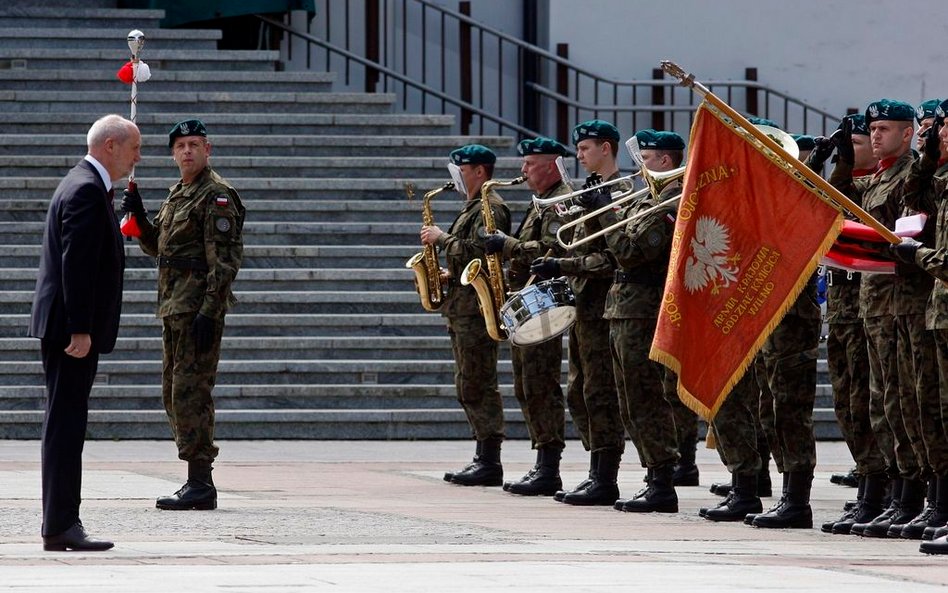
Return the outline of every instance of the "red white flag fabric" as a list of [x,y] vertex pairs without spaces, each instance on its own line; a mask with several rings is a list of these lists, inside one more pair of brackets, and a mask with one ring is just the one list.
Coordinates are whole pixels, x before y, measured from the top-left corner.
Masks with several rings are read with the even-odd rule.
[[740,126],[749,124],[736,122],[706,102],[699,107],[692,130],[682,196],[675,227],[666,286],[650,357],[677,372],[679,395],[683,402],[706,419],[711,419],[752,362],[758,350],[800,293],[842,227],[842,213],[818,197],[819,190],[793,171],[804,165],[768,149]]

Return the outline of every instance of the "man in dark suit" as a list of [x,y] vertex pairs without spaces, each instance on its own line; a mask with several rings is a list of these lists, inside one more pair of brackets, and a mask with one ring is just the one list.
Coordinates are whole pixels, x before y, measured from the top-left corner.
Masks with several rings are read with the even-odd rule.
[[42,440],[42,460],[43,544],[46,551],[85,550],[106,550],[114,546],[111,542],[89,540],[79,518],[81,479],[81,459],[87,423],[88,401],[96,371],[99,355],[111,352],[116,342],[121,308],[124,265],[124,247],[112,202],[113,182],[125,177],[140,159],[141,135],[134,123],[117,115],[108,115],[96,121],[87,134],[88,154],[63,179],[54,193],[48,212],[28,335],[41,339],[41,351],[47,389],[47,401]]

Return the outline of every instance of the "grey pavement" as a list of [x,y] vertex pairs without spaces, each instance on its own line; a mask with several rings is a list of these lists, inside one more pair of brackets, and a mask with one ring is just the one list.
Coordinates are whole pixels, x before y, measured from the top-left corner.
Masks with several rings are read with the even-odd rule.
[[[606,508],[573,508],[545,498],[519,498],[496,488],[467,488],[443,483],[442,472],[462,467],[472,454],[472,443],[455,441],[223,441],[215,472],[221,507],[213,512],[167,512],[154,509],[154,497],[177,490],[186,469],[169,441],[93,441],[85,444],[82,518],[91,535],[114,539],[117,547],[105,553],[54,553],[42,551],[39,535],[39,442],[0,440],[0,592],[68,591],[78,593],[194,591],[198,592],[401,591],[677,591],[700,588],[703,593],[747,591],[827,591],[868,593],[902,588],[914,592],[945,590],[947,557],[920,555],[917,542],[822,535],[817,524],[838,516],[842,505],[856,490],[829,484],[829,474],[850,468],[849,454],[841,442],[821,442],[813,498],[815,528],[811,530],[762,530],[740,525],[710,523],[697,516],[698,508],[721,500],[707,491],[710,482],[728,479],[713,450],[699,449],[702,487],[679,488],[680,514],[633,515]],[[533,455],[524,441],[509,441],[503,446],[507,479],[519,478],[532,464]],[[564,456],[563,477],[568,485],[582,480],[588,459],[577,441],[570,441]],[[644,470],[627,461],[619,474],[624,496],[639,490]]]

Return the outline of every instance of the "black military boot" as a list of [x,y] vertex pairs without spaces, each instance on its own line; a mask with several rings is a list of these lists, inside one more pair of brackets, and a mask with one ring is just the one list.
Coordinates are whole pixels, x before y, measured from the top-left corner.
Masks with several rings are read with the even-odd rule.
[[757,475],[757,491],[759,497],[772,497],[772,482],[769,469],[771,456],[771,450],[769,444],[761,431],[758,431],[757,445],[758,451],[761,461],[760,469]]
[[727,496],[730,492],[732,487],[732,483],[719,482],[715,482],[710,485],[709,491],[714,494],[721,496]]
[[920,514],[924,504],[924,496],[928,485],[923,481],[903,478],[899,507],[898,511],[886,517],[876,517],[863,531],[862,536],[880,538],[889,537],[889,530],[894,525],[899,525],[898,530],[893,537],[898,537],[903,526],[908,523],[915,517]]
[[855,473],[855,467],[846,473],[835,473],[831,475],[830,480],[831,483],[849,487],[859,487],[859,478]]
[[553,499],[558,502],[562,502],[567,494],[572,493],[576,493],[585,489],[596,479],[598,468],[599,452],[590,452],[590,465],[587,478],[582,481],[570,491],[562,490],[557,491],[553,496]]
[[617,449],[604,449],[599,452],[596,474],[585,488],[567,493],[564,497],[562,502],[573,505],[582,506],[612,506],[619,497],[619,491],[617,483],[617,475],[622,453]]
[[681,447],[679,451],[680,457],[678,463],[674,466],[673,481],[675,486],[699,486],[699,471],[695,462],[696,454],[697,440],[689,440],[690,441],[681,443]]
[[928,526],[924,528],[923,532],[922,539],[926,540],[930,540],[934,539],[934,534],[937,529],[946,527],[948,524],[948,475],[944,475],[933,478],[937,485],[935,512],[928,522]]
[[[914,518],[900,530],[898,536],[905,539],[922,539],[926,528],[944,526],[948,521],[948,515],[945,511],[948,506],[948,501],[939,499],[939,489],[944,490],[948,483],[945,476],[933,476],[929,481],[927,496],[928,501],[921,514]],[[890,526],[890,530],[895,528]]]
[[622,505],[621,510],[627,512],[651,512],[678,513],[678,499],[673,482],[674,465],[670,463],[652,468],[648,486],[633,498],[627,501]]
[[861,496],[857,496],[857,504],[846,514],[832,526],[830,533],[838,535],[848,535],[852,533],[853,527],[857,524],[866,525],[883,512],[884,508],[883,503],[885,496],[885,492],[889,484],[887,476],[881,472],[860,477],[860,483]]
[[857,498],[855,504],[851,505],[847,502],[844,506],[842,515],[838,519],[825,522],[820,526],[823,533],[832,533],[833,527],[838,523],[853,519],[856,513],[856,510],[861,503],[864,496],[866,480],[864,476],[859,476],[859,483],[857,491]]
[[787,472],[780,475],[782,480],[781,496],[775,504],[769,509],[761,513],[750,513],[745,516],[743,521],[745,525],[753,525],[753,521],[759,514],[775,512],[788,502],[786,499],[787,488],[789,477]]
[[705,517],[708,511],[712,508],[721,508],[727,505],[730,501],[730,499],[733,495],[733,488],[736,478],[733,473],[731,476],[731,483],[728,489],[729,491],[724,500],[719,503],[713,507],[703,507],[699,508],[699,516]]
[[483,449],[483,441],[476,441],[476,448],[475,455],[472,460],[463,469],[453,472],[445,472],[443,478],[444,481],[448,482],[452,482],[454,476],[459,473],[466,472],[470,472],[480,457]]
[[813,475],[812,470],[804,471],[786,472],[787,480],[786,492],[782,499],[782,504],[770,511],[757,515],[753,520],[752,525],[761,528],[812,528],[812,511],[809,500]]
[[560,477],[559,470],[562,448],[547,446],[538,449],[537,465],[521,481],[505,484],[505,489],[512,494],[528,496],[551,496],[562,489],[562,481]]
[[454,474],[450,483],[466,486],[503,486],[503,470],[500,459],[502,441],[498,438],[490,438],[482,441],[479,455],[475,457],[474,462],[462,471]]
[[936,554],[941,555],[948,554],[948,536],[941,536],[931,541],[925,541],[921,543],[919,550],[920,552],[928,554]]
[[[862,536],[867,528],[874,522],[883,522],[887,523],[886,530],[891,522],[891,517],[897,514],[901,508],[901,495],[903,484],[902,478],[897,478],[891,481],[889,491],[889,504],[882,511],[874,517],[863,522],[859,521],[852,524],[850,528],[850,534]],[[863,517],[868,516],[869,513],[865,513]]]
[[734,484],[730,496],[726,499],[726,503],[716,508],[708,509],[705,514],[705,518],[713,521],[740,522],[749,514],[762,513],[762,502],[757,495],[758,479],[758,474],[736,474]]
[[217,508],[217,492],[212,479],[212,467],[210,462],[188,461],[188,480],[174,495],[161,497],[156,500],[156,508],[166,510],[212,510]]

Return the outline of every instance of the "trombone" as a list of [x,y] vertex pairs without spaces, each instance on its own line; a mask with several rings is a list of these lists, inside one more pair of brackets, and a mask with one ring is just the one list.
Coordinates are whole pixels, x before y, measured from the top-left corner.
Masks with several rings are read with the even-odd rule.
[[[650,172],[643,167],[638,174],[641,174],[648,187],[635,191],[631,190],[613,194],[613,199],[611,203],[563,224],[557,231],[557,242],[566,249],[570,250],[624,227],[630,222],[654,211],[681,198],[681,193],[654,206],[629,217],[622,219],[611,225],[570,243],[563,239],[562,233],[597,217],[607,211],[612,210],[622,205],[650,194],[658,196],[667,185],[681,179],[684,175],[686,167],[682,166],[666,172]],[[562,201],[571,196],[575,199],[576,195],[569,194],[552,198],[543,201],[554,203],[557,200]],[[597,186],[572,194],[580,194],[601,187]],[[618,179],[606,183],[616,183]]]
[[[577,206],[582,208],[578,203],[574,203],[577,198],[590,191],[596,190],[625,182],[632,182],[641,172],[635,173],[604,182],[598,185],[591,187],[571,192],[567,194],[546,198],[533,197],[533,204],[539,210],[552,205],[556,205],[568,208],[571,206]],[[613,200],[617,200],[630,192],[623,191],[621,192],[613,192]]]

